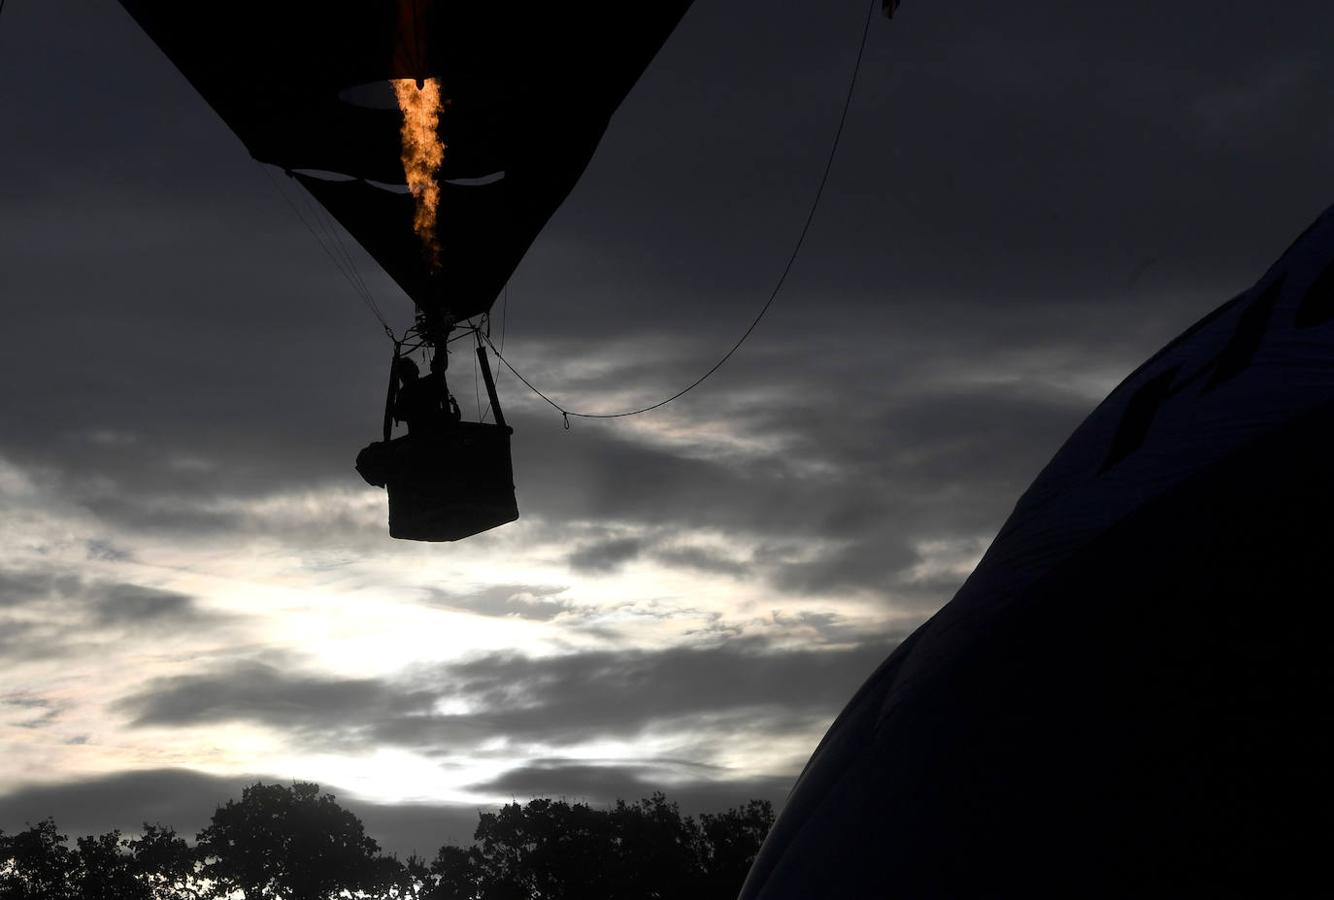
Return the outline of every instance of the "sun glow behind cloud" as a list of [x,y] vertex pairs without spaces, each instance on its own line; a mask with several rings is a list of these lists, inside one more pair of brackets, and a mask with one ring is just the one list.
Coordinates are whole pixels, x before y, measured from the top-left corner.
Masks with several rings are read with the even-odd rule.
[[[786,599],[778,613],[771,590],[719,572],[665,564],[650,554],[582,572],[567,563],[571,546],[538,517],[447,554],[382,538],[383,495],[343,488],[200,500],[201,509],[236,517],[247,525],[234,536],[196,541],[177,534],[123,532],[108,542],[102,521],[19,467],[3,462],[0,477],[10,531],[24,522],[24,510],[44,510],[39,527],[6,544],[0,568],[14,584],[12,621],[36,621],[44,643],[31,657],[9,661],[7,697],[40,699],[47,720],[36,726],[28,708],[12,704],[4,723],[8,787],[42,780],[150,768],[188,767],[215,775],[267,774],[322,780],[376,801],[496,802],[508,798],[486,787],[538,758],[648,766],[669,781],[672,769],[652,760],[687,757],[716,768],[710,777],[793,771],[823,726],[816,720],[776,740],[761,708],[719,714],[652,713],[620,735],[547,736],[524,725],[525,705],[552,701],[519,693],[508,707],[489,689],[451,694],[447,667],[512,657],[558,665],[586,654],[640,654],[634,665],[683,647],[715,648],[743,634],[759,640],[791,633],[781,616],[828,610],[824,604]],[[304,721],[311,709],[363,684],[385,685],[390,698],[428,689],[439,693],[429,706],[385,725],[372,704]],[[169,693],[186,678],[222,673],[177,720],[143,720],[142,707],[125,704],[145,688]],[[300,684],[269,707],[263,692],[227,694],[228,674],[248,667]],[[704,561],[756,551],[705,530],[692,535],[689,544]],[[845,612],[870,629],[888,627],[883,609],[851,605]],[[490,716],[514,720],[518,732],[486,734],[467,723]],[[427,738],[364,737],[377,729],[417,727],[429,727]],[[629,522],[611,529],[647,546],[652,538]]]

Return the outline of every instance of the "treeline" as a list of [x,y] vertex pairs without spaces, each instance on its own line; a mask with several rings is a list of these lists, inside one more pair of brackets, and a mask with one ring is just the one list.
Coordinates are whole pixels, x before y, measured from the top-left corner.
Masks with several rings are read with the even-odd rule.
[[604,809],[549,799],[506,805],[495,813],[481,813],[471,847],[442,846],[432,861],[413,856],[404,861],[383,853],[358,818],[313,783],[255,784],[218,809],[192,845],[166,825],[145,825],[140,835],[126,838],[118,831],[78,838],[72,847],[50,818],[11,835],[0,831],[0,900],[224,900],[370,898],[377,900],[675,900],[733,900],[774,818],[771,803],[755,800],[722,813],[685,816],[662,794]]

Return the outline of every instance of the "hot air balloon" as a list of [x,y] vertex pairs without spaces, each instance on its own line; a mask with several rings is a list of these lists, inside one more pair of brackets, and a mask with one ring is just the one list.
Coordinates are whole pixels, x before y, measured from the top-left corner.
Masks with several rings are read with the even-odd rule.
[[362,452],[357,466],[369,482],[388,487],[391,536],[424,541],[457,540],[517,518],[509,446],[511,430],[504,422],[483,346],[477,348],[496,423],[453,422],[444,374],[447,341],[458,324],[487,312],[527,250],[587,166],[616,109],[689,7],[690,0],[635,4],[598,0],[569,4],[504,4],[434,0],[237,0],[210,12],[178,0],[121,0],[122,5],[234,131],[255,159],[291,174],[358,241],[414,302],[418,316],[405,345],[432,353],[433,370],[422,389],[438,384],[441,425],[392,439],[395,385],[392,375],[383,439]]
[[1301,896],[1326,870],[1334,745],[1334,664],[1327,646],[1334,581],[1334,471],[1334,211],[1332,207],[1307,229],[1254,286],[1204,317],[1140,366],[1088,417],[1025,492],[983,558],[952,600],[901,643],[856,693],[813,753],[748,876],[741,900],[793,900],[812,897]]

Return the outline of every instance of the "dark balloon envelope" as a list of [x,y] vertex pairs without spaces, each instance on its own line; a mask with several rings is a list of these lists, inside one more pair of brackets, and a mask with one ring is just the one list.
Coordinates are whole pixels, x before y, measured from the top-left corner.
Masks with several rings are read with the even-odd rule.
[[395,372],[401,350],[434,349],[430,383],[438,422],[419,416],[418,432],[391,441],[399,380],[391,375],[382,440],[361,451],[356,468],[369,483],[389,490],[391,536],[428,541],[455,541],[518,518],[508,445],[511,429],[504,423],[479,335],[478,359],[497,422],[445,425],[452,402],[444,374],[450,330],[459,322],[487,312],[526,252],[586,168],[616,109],[689,7],[690,0],[629,4],[608,0],[518,5],[472,0],[242,0],[206,7],[180,0],[121,0],[122,4],[236,133],[255,159],[291,173],[353,236],[418,306],[417,322],[395,346]]
[[[512,4],[434,0],[239,0],[206,8],[179,0],[121,0],[122,4],[230,126],[256,159],[294,173],[423,309],[464,319],[487,310],[528,248],[586,168],[614,112],[690,5],[690,0],[668,0],[645,4],[591,0],[575,3]],[[366,102],[378,86],[398,78],[438,78],[448,103],[440,125],[446,145],[439,230],[445,258],[437,272],[419,250],[412,229],[412,197],[385,185],[402,185],[398,110]]]
[[1028,489],[976,570],[951,602],[900,645],[851,700],[813,755],[750,874],[742,898],[1113,896],[1294,896],[1323,883],[1334,818],[1334,654],[1329,650],[1334,586],[1334,210],[1316,221],[1255,286],[1196,324],[1128,377],[1086,420]]

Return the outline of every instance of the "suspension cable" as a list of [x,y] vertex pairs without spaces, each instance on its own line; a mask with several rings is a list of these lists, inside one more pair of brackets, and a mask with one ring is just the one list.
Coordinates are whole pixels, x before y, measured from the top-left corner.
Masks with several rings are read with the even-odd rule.
[[803,246],[828,181],[850,110],[863,60],[875,9],[881,0],[871,1],[863,28],[858,50],[841,113],[830,150],[814,197],[796,242],[768,298],[744,332],[717,362],[693,382],[665,399],[646,406],[612,413],[593,413],[573,411],[564,407],[532,384],[496,347],[487,334],[483,336],[501,361],[525,386],[561,414],[568,430],[570,417],[590,419],[609,419],[635,416],[655,410],[678,399],[703,383],[722,367],[751,335],[777,298]]
[[[507,324],[510,288],[508,281],[503,291],[502,310],[502,319],[500,331],[500,352],[504,349]],[[490,342],[492,318],[489,310],[486,314],[486,323],[485,338]],[[491,404],[489,399],[487,406],[481,417],[481,421],[485,422],[487,416],[491,411]],[[498,388],[504,369],[496,371],[495,378],[495,383]],[[480,336],[477,343],[479,347],[483,344]]]
[[374,307],[378,310],[378,306],[356,263],[355,259],[341,236],[341,229],[329,213],[303,190],[301,194],[307,208],[311,210],[316,219],[321,222],[324,232],[328,235],[363,293]]
[[342,258],[344,268],[372,312],[384,327],[388,327],[383,313],[361,274],[353,256],[340,236],[340,228],[329,213],[302,188],[298,188],[298,194],[330,247]]
[[334,231],[333,240],[337,242],[346,260],[340,259],[338,254],[331,247],[326,234],[322,235],[320,230],[326,228],[316,214],[315,221],[320,225],[319,229],[311,223],[273,175],[268,166],[256,162],[283,201],[315,238],[321,249],[352,288],[357,297],[367,308],[376,319],[391,340],[397,340],[395,333],[380,309],[369,289],[358,273],[350,254]]

